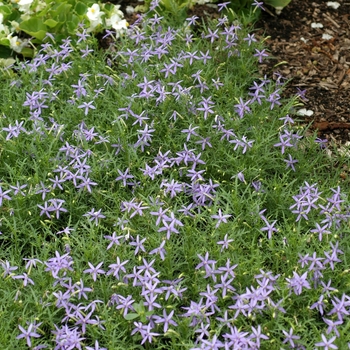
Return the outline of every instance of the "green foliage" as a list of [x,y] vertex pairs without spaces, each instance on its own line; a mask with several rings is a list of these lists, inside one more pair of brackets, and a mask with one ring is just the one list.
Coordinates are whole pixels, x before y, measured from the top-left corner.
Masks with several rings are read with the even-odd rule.
[[138,319],[142,322],[146,322],[148,316],[149,318],[155,312],[150,311],[146,311],[145,307],[143,303],[135,303],[134,302],[133,307],[136,312],[137,313],[129,313],[124,316],[125,319],[129,321],[133,320]]
[[[187,10],[192,7],[194,1],[190,0],[161,0],[158,9],[157,7],[157,11],[160,11],[162,15],[172,15],[178,17],[182,21],[186,18]],[[150,9],[150,7],[152,0],[146,0],[144,5],[146,11]]]
[[[89,32],[95,33],[100,32],[107,27],[107,21],[111,25],[110,17],[117,13],[121,20],[123,16],[118,6],[110,4],[102,4],[97,6],[101,7],[100,16],[93,20],[88,16],[90,6],[96,6],[94,1],[64,0],[55,0],[57,1],[45,0],[43,3],[36,0],[29,5],[23,5],[21,6],[16,3],[0,6],[0,41],[0,56],[5,58],[10,56],[10,51],[2,47],[8,48],[27,57],[32,57],[35,52],[35,45],[42,43],[48,32],[53,34],[57,43],[63,39],[69,37],[74,38],[80,24],[84,24],[88,29]],[[90,12],[96,15],[96,10]],[[30,41],[27,37],[31,37]]]
[[273,7],[277,9],[279,8],[281,9],[287,6],[291,1],[292,0],[265,0],[264,3]]
[[[230,7],[235,11],[244,11],[249,8],[254,4],[253,0],[231,0],[231,2]],[[258,0],[259,4],[262,1],[264,6],[266,4],[275,8],[283,8],[288,5],[291,1],[292,0]]]

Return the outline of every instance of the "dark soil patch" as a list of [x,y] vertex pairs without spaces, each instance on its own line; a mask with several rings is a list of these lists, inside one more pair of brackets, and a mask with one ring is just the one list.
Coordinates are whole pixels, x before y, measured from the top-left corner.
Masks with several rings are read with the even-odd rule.
[[[265,11],[256,26],[261,36],[271,37],[265,41],[270,51],[271,59],[265,61],[260,67],[261,73],[270,75],[277,71],[290,80],[284,93],[287,98],[298,93],[297,87],[301,90],[305,90],[304,108],[315,113],[310,117],[304,117],[305,123],[312,123],[312,128],[317,129],[319,137],[335,141],[343,144],[350,140],[350,101],[349,97],[350,89],[350,3],[343,0],[338,0],[340,7],[334,9],[328,6],[326,0],[294,0],[282,11],[281,15],[273,17]],[[321,23],[324,28],[312,28],[312,23]],[[327,40],[322,38],[323,33],[333,37]]]

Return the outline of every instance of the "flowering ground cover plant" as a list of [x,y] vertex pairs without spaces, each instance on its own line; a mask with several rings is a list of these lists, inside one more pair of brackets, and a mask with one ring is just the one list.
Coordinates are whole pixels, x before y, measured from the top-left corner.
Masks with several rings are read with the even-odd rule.
[[156,15],[141,17],[108,52],[101,52],[85,27],[80,27],[79,41],[74,48],[69,37],[57,48],[49,35],[35,59],[3,70],[3,92],[0,96],[1,108],[0,209],[1,317],[0,344],[7,349],[259,349],[345,349],[350,339],[348,331],[350,303],[349,290],[349,185],[341,180],[341,164],[348,162],[346,158],[328,159],[325,142],[314,137],[306,137],[302,128],[297,127],[292,112],[299,99],[282,101],[283,77],[273,81],[258,75],[258,65],[268,54],[250,31],[238,23],[229,23],[225,17],[211,22],[199,31],[195,17],[188,18],[185,26],[169,27],[167,19]]

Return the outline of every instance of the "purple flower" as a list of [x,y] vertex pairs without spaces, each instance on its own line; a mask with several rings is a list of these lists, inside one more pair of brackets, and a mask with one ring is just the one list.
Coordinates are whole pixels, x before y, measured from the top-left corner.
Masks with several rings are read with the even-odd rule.
[[322,238],[323,234],[331,234],[331,232],[327,230],[328,226],[328,224],[327,224],[322,227],[317,223],[316,224],[316,228],[311,230],[310,231],[310,232],[317,233],[318,233],[319,242],[320,241],[322,241]]
[[12,198],[7,195],[7,194],[12,191],[10,190],[3,191],[1,185],[0,187],[0,207],[1,207],[3,203],[3,199],[11,200]]
[[11,266],[9,262],[9,261],[6,260],[5,263],[1,263],[1,265],[4,270],[3,277],[5,278],[7,276],[12,274],[12,271],[14,271],[18,269],[18,267],[16,266]]
[[298,162],[298,160],[293,159],[291,155],[289,153],[288,155],[289,159],[287,160],[285,160],[283,161],[287,163],[287,168],[290,167],[294,172],[296,171],[294,165],[294,164]]
[[163,260],[164,262],[165,258],[166,250],[165,251],[164,246],[166,242],[167,241],[163,240],[160,246],[156,248],[149,252],[150,255],[157,254],[159,254],[162,261]]
[[273,232],[277,232],[278,230],[273,226],[276,224],[277,220],[276,219],[273,223],[269,224],[266,219],[264,219],[266,226],[260,229],[262,231],[267,231],[268,233],[268,239],[271,239],[272,237]]
[[122,180],[123,182],[123,186],[125,187],[128,183],[126,182],[128,178],[129,179],[134,178],[134,176],[130,174],[127,173],[129,173],[129,169],[128,167],[125,171],[125,173],[121,172],[118,168],[117,170],[120,176],[119,176],[114,180],[117,181]]
[[340,337],[340,334],[337,328],[337,326],[343,324],[343,320],[341,320],[335,321],[324,318],[323,319],[324,321],[328,326],[326,333],[329,334],[333,331],[338,336],[336,337]]
[[239,172],[236,176],[240,181],[246,183],[245,180],[245,178],[243,172]]
[[314,345],[317,347],[323,347],[324,349],[325,350],[334,349],[338,349],[338,347],[337,346],[333,344],[334,340],[338,337],[334,336],[328,340],[324,334],[321,335],[322,339],[322,342],[319,342]]
[[338,290],[335,288],[331,287],[332,280],[329,280],[327,283],[327,285],[325,282],[321,281],[322,287],[323,285],[322,292],[323,293],[324,293],[328,296],[330,296],[330,292],[333,291]]
[[130,295],[129,295],[126,297],[120,296],[122,295],[117,295],[117,300],[118,306],[117,304],[116,309],[122,309],[123,311],[123,316],[125,317],[127,314],[129,309],[134,310],[132,306],[135,300],[134,301]]
[[261,333],[261,327],[259,324],[257,328],[251,327],[252,329],[252,333],[251,338],[256,340],[256,344],[259,349],[260,347],[260,339],[265,339],[265,340],[269,339],[269,337]]
[[[347,316],[350,315],[349,311],[345,308],[349,307],[350,303],[349,301],[349,297],[344,294],[343,294],[341,299],[335,297],[331,300],[334,307],[333,308],[327,315],[331,315],[336,314],[339,320],[343,320],[343,316]],[[347,301],[345,300],[346,298],[347,300]]]
[[55,257],[53,258],[48,259],[44,264],[48,267],[44,270],[47,271],[51,271],[53,277],[56,278],[58,277],[58,273],[62,270],[64,271],[64,275],[65,275],[67,270],[72,271],[74,269],[70,266],[74,263],[72,258],[71,257],[68,253],[61,256],[57,250],[55,253]]
[[91,35],[87,34],[87,30],[84,28],[82,33],[78,32],[77,31],[76,36],[80,37],[79,38],[77,42],[78,43],[80,43],[82,41],[86,41],[90,36]]
[[216,261],[214,260],[209,260],[209,254],[207,251],[204,258],[200,255],[198,253],[197,255],[201,261],[195,268],[196,270],[202,268],[200,267],[204,267],[207,272],[207,270],[209,266],[209,264],[216,263]]
[[140,242],[140,237],[138,234],[136,237],[136,241],[134,242],[132,242],[128,243],[132,246],[135,246],[136,248],[134,254],[135,255],[137,255],[139,251],[140,250],[144,252],[146,252],[145,248],[144,248],[143,244],[146,240],[146,238],[143,238]]
[[284,134],[283,134],[279,136],[280,138],[280,142],[275,144],[274,143],[274,147],[281,147],[281,152],[283,155],[285,151],[285,147],[293,147],[293,144],[290,143],[291,139],[288,135]]
[[289,123],[293,124],[294,122],[294,121],[288,114],[284,117],[278,119],[281,120],[285,121],[284,122],[284,126],[285,125],[288,123]]
[[258,0],[254,0],[254,3],[253,1],[252,6],[255,6],[255,8],[262,8],[260,9],[264,10],[263,5],[265,3],[261,2],[258,2]]
[[294,340],[300,339],[300,336],[293,335],[293,328],[290,328],[290,329],[289,333],[283,330],[282,331],[285,336],[285,338],[283,342],[283,344],[289,343],[292,348],[295,348],[296,346],[294,342]]
[[114,274],[112,275],[118,279],[118,280],[120,279],[119,272],[122,271],[125,273],[126,273],[126,270],[124,266],[129,260],[126,260],[122,262],[120,262],[120,258],[118,256],[117,258],[117,262],[114,264],[109,265],[110,270],[107,273],[107,275]]
[[35,333],[35,331],[38,325],[33,325],[35,324],[30,323],[28,328],[27,330],[20,325],[18,325],[18,326],[22,333],[18,336],[15,338],[18,339],[25,338],[27,343],[28,347],[31,347],[32,346],[30,337],[38,338],[41,337],[39,334]]
[[307,272],[300,276],[294,271],[293,272],[293,277],[291,278],[287,278],[285,279],[289,282],[288,285],[289,288],[293,288],[294,292],[296,295],[300,295],[302,293],[302,289],[303,287],[309,289],[311,289],[309,282],[307,280]]
[[176,327],[178,325],[174,320],[173,322],[172,318],[174,314],[174,310],[172,310],[169,314],[169,315],[165,312],[167,311],[163,309],[163,317],[159,316],[154,316],[155,320],[156,325],[157,324],[161,323],[164,324],[163,329],[164,333],[166,333],[168,331],[169,327],[169,325],[172,325]]
[[160,228],[157,232],[161,232],[166,231],[166,237],[169,241],[171,233],[175,233],[179,234],[179,231],[173,226],[175,226],[175,222],[173,221],[169,222],[164,220],[162,220],[162,222],[164,226]]
[[316,138],[315,141],[315,143],[318,143],[321,149],[325,149],[326,148],[328,143],[328,139],[324,139]]
[[109,250],[114,244],[118,246],[119,244],[120,246],[120,244],[119,240],[125,236],[116,236],[116,232],[114,232],[113,231],[112,236],[107,236],[109,235],[104,236],[104,238],[111,241],[107,247],[107,250]]
[[259,63],[262,63],[263,57],[267,57],[268,55],[265,51],[267,50],[265,49],[264,49],[260,51],[256,49],[255,48],[256,54],[252,55],[258,57],[259,57]]
[[97,227],[99,219],[104,218],[106,217],[102,214],[101,213],[101,209],[100,209],[97,211],[96,212],[94,208],[92,210],[82,216],[90,217],[89,218],[90,222],[91,221],[95,220],[95,224]]
[[214,32],[209,28],[208,29],[209,34],[206,35],[205,38],[210,38],[210,42],[213,43],[215,39],[219,39],[219,35],[217,34],[218,30],[217,28]]
[[225,220],[229,218],[233,215],[225,214],[227,215],[222,215],[221,210],[220,208],[219,211],[218,215],[211,215],[210,217],[214,219],[217,219],[218,221],[215,226],[215,228],[218,228],[222,222],[227,223],[227,220]]
[[198,126],[196,126],[192,128],[192,124],[187,128],[189,129],[185,129],[181,130],[182,133],[186,133],[187,135],[186,139],[187,143],[189,141],[191,136],[193,135],[194,136],[198,136],[198,135],[195,131],[195,129],[198,129]]
[[86,349],[87,350],[107,350],[107,348],[103,348],[99,346],[99,343],[96,339],[94,347],[87,346]]
[[241,97],[239,100],[239,104],[237,104],[234,106],[236,111],[241,119],[242,118],[243,118],[245,112],[251,113],[251,109],[247,106],[251,103],[251,100],[249,100],[246,102],[245,103]]
[[145,343],[147,340],[150,344],[151,343],[154,336],[158,336],[160,335],[159,333],[151,332],[151,324],[148,324],[144,330],[143,328],[143,333],[141,334],[143,339],[142,338],[141,345]]
[[224,9],[227,9],[227,4],[228,6],[231,2],[229,1],[227,2],[225,2],[217,4],[218,8],[219,13],[220,12]]
[[51,211],[56,213],[56,218],[59,219],[60,213],[61,212],[68,212],[67,209],[63,208],[62,206],[65,202],[65,200],[54,198],[56,199],[50,199],[49,201],[51,205],[49,206],[50,210]]
[[186,18],[186,21],[188,21],[188,26],[194,25],[195,24],[197,19],[199,19],[199,17],[195,15],[189,18]]
[[156,225],[158,226],[162,220],[167,220],[168,218],[168,216],[164,214],[170,209],[165,209],[164,211],[162,207],[160,207],[157,212],[150,212],[151,215],[157,216],[157,218]]
[[89,111],[89,109],[96,109],[96,107],[92,105],[93,101],[89,101],[91,102],[86,103],[88,102],[83,102],[83,104],[78,106],[78,108],[84,108],[85,110],[84,114],[87,115]]
[[61,234],[63,233],[67,235],[71,234],[70,233],[70,231],[74,231],[74,229],[69,227],[65,227],[64,229],[57,232],[57,234]]
[[22,260],[27,261],[26,266],[25,265],[26,270],[31,270],[33,266],[36,267],[36,264],[37,262],[42,264],[43,262],[41,260],[34,258],[28,259],[30,258],[25,258]]
[[226,234],[225,233],[224,240],[222,241],[218,241],[217,243],[218,245],[222,245],[222,247],[220,251],[222,252],[224,249],[228,249],[229,245],[229,243],[235,241],[232,239],[228,239],[228,235]]
[[311,305],[310,308],[310,309],[314,309],[316,308],[322,316],[324,314],[324,310],[323,309],[325,306],[325,304],[323,300],[324,299],[324,295],[322,294],[318,300],[318,301]]
[[277,105],[281,105],[280,101],[279,103],[280,95],[278,93],[279,90],[277,90],[272,93],[271,93],[267,99],[267,101],[271,103],[270,109],[272,110],[274,108],[275,104]]
[[337,256],[336,252],[332,251],[331,253],[329,252],[324,252],[326,259],[324,261],[324,265],[328,263],[333,271],[334,269],[334,263],[339,262],[343,262]]
[[56,336],[55,341],[57,345],[56,349],[59,349],[60,344],[64,344],[65,349],[82,349],[81,344],[81,343],[85,338],[81,336],[80,332],[79,332],[78,328],[69,328],[67,324],[61,327],[63,328],[58,328],[55,324],[56,331],[51,332]]
[[83,271],[85,273],[89,273],[91,274],[94,281],[96,281],[98,273],[99,274],[105,274],[105,271],[102,269],[99,268],[103,265],[103,262],[100,262],[95,268],[89,261],[88,264],[90,268]]
[[256,42],[257,41],[255,37],[253,36],[256,34],[248,34],[246,38],[242,39],[245,41],[248,41],[248,45],[250,46],[252,42]]
[[220,275],[221,283],[215,285],[214,287],[222,290],[222,297],[223,299],[226,295],[228,290],[231,290],[233,293],[236,290],[231,284],[234,279],[232,278],[228,280],[227,281],[228,276],[227,272],[225,275]]
[[99,185],[97,183],[92,181],[89,177],[79,176],[75,177],[83,182],[76,186],[76,188],[88,189],[86,190],[90,193],[92,193],[92,190],[90,186],[95,186]]
[[34,285],[34,283],[32,279],[30,279],[28,275],[26,274],[28,273],[23,273],[23,275],[16,275],[11,277],[14,279],[23,279],[23,285],[24,287],[27,286],[28,282],[33,285]]
[[21,190],[28,186],[27,184],[21,185],[20,186],[18,181],[17,180],[16,186],[10,186],[14,191],[14,195],[17,195],[19,193],[23,196],[25,196],[25,193]]

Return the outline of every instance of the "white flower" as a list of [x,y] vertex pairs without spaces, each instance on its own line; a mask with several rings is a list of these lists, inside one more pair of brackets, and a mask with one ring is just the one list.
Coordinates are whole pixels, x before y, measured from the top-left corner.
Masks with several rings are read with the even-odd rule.
[[92,22],[98,22],[102,23],[101,16],[105,13],[101,11],[100,10],[100,6],[96,3],[91,6],[93,7],[88,8],[87,16],[91,23]]
[[31,5],[34,0],[20,0],[18,3],[19,6],[26,6]]
[[121,19],[121,17],[117,14],[115,14],[111,16],[111,18],[106,20],[106,23],[107,27],[111,27],[116,30],[116,37],[118,38],[123,31],[127,30],[128,24],[128,23],[125,19]]
[[42,1],[39,0],[38,4],[37,2],[37,5],[34,10],[36,12],[38,12],[42,10],[48,6],[44,1]]
[[6,26],[2,24],[0,24],[0,38],[7,37],[7,36],[10,32],[8,26]]
[[111,17],[108,19],[106,19],[106,23],[107,27],[111,27],[116,30],[116,34],[118,38],[120,34],[120,33],[127,29],[128,25],[127,20],[123,19],[124,15],[122,11],[119,10],[120,6],[121,5],[115,5],[111,13]]
[[10,22],[11,26],[11,30],[14,31],[18,32],[20,31],[19,24],[19,23],[15,21],[12,21]]
[[122,32],[122,31],[127,29],[128,24],[126,20],[124,19],[122,20],[121,20],[113,24],[112,25],[112,26],[117,32],[118,35],[118,32]]
[[126,13],[130,15],[131,14],[135,12],[135,11],[134,7],[130,6],[127,6],[126,9]]
[[3,20],[4,17],[2,13],[0,13],[0,24],[2,24]]
[[211,2],[211,0],[194,0],[193,2],[194,4],[203,5],[209,2]]
[[95,29],[98,25],[102,24],[102,20],[101,18],[98,20],[94,21],[90,21],[90,26],[87,30],[87,32],[91,32],[95,30]]
[[118,22],[122,20],[122,19],[118,14],[114,14],[110,17],[112,18],[106,19],[106,25],[107,27],[111,27],[115,25]]
[[119,16],[121,18],[125,17],[124,16],[123,12],[120,9],[120,5],[115,5],[111,13],[111,17],[112,16],[115,14]]
[[12,37],[12,34],[10,34],[7,36],[7,40],[8,38],[10,42],[10,48],[16,52],[20,53],[25,46],[27,45],[27,41],[20,39],[16,36]]
[[31,15],[28,11],[27,13],[23,13],[20,17],[22,21],[25,21],[30,19],[31,17]]
[[19,10],[20,11],[26,13],[30,12],[30,7],[34,0],[21,0],[18,2]]

